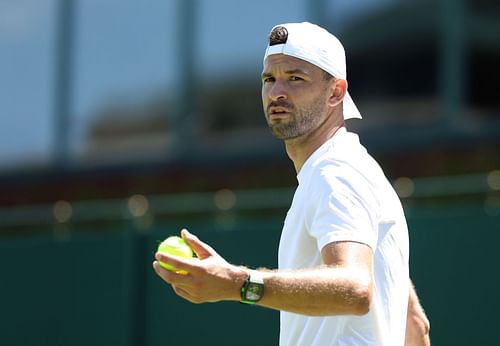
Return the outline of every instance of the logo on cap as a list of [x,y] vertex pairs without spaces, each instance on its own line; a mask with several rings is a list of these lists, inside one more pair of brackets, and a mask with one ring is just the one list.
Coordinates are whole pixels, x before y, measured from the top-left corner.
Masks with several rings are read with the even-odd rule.
[[288,32],[286,28],[282,26],[276,26],[271,32],[269,36],[269,46],[272,46],[280,44],[284,44],[287,42],[288,36]]

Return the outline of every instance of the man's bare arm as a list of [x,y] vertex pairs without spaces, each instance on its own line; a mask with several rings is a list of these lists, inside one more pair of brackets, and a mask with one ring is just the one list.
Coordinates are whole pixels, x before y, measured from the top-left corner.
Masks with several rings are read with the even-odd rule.
[[[314,316],[348,314],[361,315],[368,312],[371,302],[373,286],[372,278],[373,256],[371,248],[363,244],[352,242],[339,242],[326,245],[322,252],[324,265],[316,268],[300,270],[261,270],[265,284],[265,294],[258,304],[269,308]],[[236,266],[227,262],[212,248],[184,229],[182,234],[201,260],[180,259],[163,253],[157,253],[156,259],[170,264],[189,273],[189,275],[182,275],[170,272],[160,267],[158,262],[154,263],[155,270],[162,279],[171,285],[178,295],[194,303],[212,302],[224,300],[240,300],[240,289],[249,272],[247,268]]]
[[408,306],[406,330],[405,342],[405,346],[430,346],[430,323],[420,303],[413,284],[411,281],[410,286]]

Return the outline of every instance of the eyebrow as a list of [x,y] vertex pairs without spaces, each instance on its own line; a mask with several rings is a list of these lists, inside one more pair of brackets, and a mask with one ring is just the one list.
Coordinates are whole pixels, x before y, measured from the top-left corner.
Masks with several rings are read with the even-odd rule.
[[287,74],[307,74],[304,70],[300,69],[292,69],[294,70],[288,70],[284,72]]
[[267,72],[268,73],[262,73],[261,77],[262,79],[270,77],[272,77],[272,74]]
[[[288,70],[283,73],[290,75],[299,74],[303,75],[307,74],[304,70],[300,69],[291,69],[293,70]],[[261,77],[263,78],[272,77],[273,75],[272,73],[268,72],[264,72]]]

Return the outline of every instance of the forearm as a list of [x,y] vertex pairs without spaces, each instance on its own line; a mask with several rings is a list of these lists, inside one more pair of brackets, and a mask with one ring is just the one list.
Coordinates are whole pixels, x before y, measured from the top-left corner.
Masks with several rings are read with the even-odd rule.
[[337,267],[329,267],[325,266],[320,268],[295,271],[263,271],[265,292],[259,305],[278,310],[282,310],[301,314],[317,316],[346,314],[361,315],[368,312],[371,300],[372,290],[371,277],[362,271]]
[[413,284],[410,281],[410,288],[408,306],[406,331],[405,346],[430,346],[430,323],[420,303]]
[[[291,271],[283,270],[261,270],[264,282],[264,294],[258,305],[278,310],[314,316],[347,314],[358,315],[366,314],[370,307],[373,289],[372,250],[364,244],[351,242],[335,242],[325,246],[322,251],[324,265],[320,267]],[[156,253],[156,260],[153,264],[156,272],[164,281],[170,284],[178,295],[193,303],[213,302],[225,300],[237,301],[241,300],[240,291],[249,274],[249,268],[232,265],[226,261],[212,248],[184,229],[182,235],[194,249],[200,260],[186,259],[160,252]],[[189,273],[189,275],[176,274],[161,267],[160,262],[167,263],[174,267]]]

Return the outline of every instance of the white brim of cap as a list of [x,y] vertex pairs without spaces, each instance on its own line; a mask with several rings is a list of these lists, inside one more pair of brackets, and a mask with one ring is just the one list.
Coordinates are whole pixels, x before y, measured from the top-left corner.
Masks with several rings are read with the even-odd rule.
[[362,119],[362,117],[358,109],[348,91],[346,93],[343,100],[343,112],[344,118],[345,120],[355,118]]

